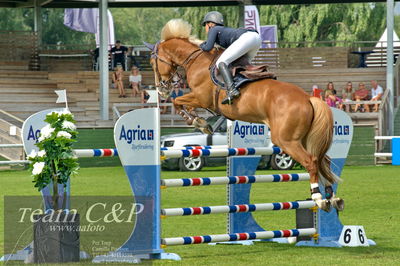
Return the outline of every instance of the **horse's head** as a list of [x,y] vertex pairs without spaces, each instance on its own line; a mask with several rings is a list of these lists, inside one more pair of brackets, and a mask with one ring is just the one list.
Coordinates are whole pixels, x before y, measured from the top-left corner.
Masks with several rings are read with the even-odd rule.
[[150,62],[152,66],[153,70],[155,74],[155,85],[158,91],[162,97],[167,98],[172,87],[172,80],[177,72],[177,65],[173,62],[171,58],[165,51],[163,47],[162,43],[158,42],[158,43],[154,45],[145,42],[146,47],[152,51],[151,56]]

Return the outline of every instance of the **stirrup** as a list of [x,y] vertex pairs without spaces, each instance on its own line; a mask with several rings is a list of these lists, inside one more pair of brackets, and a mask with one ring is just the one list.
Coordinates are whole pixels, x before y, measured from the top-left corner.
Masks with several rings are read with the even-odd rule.
[[230,91],[228,91],[227,96],[225,99],[223,99],[221,103],[224,104],[230,104],[228,105],[232,104],[233,99],[234,99],[240,96],[240,91],[234,88]]
[[227,96],[226,98],[222,100],[221,104],[227,104],[231,105],[232,104],[232,100],[233,100],[231,97]]

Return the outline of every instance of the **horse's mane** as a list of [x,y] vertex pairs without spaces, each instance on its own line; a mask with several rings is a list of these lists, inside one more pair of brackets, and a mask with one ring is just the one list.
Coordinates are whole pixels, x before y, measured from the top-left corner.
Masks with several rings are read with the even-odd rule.
[[181,19],[172,19],[166,23],[162,29],[161,34],[161,40],[164,41],[175,38],[179,38],[186,39],[197,46],[204,42],[191,35],[192,27],[192,25],[185,21]]

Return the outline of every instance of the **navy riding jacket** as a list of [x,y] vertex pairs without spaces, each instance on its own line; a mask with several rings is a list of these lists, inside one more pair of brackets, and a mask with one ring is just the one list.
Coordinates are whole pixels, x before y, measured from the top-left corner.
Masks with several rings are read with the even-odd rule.
[[251,30],[242,28],[237,29],[221,26],[215,26],[211,28],[210,29],[208,33],[207,41],[202,43],[199,47],[204,51],[209,51],[213,48],[215,43],[223,47],[223,48],[227,48],[243,34],[249,31],[253,31],[255,30]]

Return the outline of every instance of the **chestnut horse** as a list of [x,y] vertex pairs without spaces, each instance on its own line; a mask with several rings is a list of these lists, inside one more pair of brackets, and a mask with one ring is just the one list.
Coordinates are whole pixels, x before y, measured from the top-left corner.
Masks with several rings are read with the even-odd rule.
[[[151,50],[153,50],[151,62],[155,75],[156,86],[162,91],[167,89],[172,78],[179,66],[184,68],[191,92],[175,99],[174,106],[187,118],[198,126],[204,126],[204,119],[194,117],[184,108],[202,108],[211,110],[230,119],[265,124],[270,128],[272,142],[278,146],[306,169],[310,175],[310,182],[312,198],[321,209],[328,211],[331,205],[339,210],[343,209],[343,200],[335,197],[331,186],[340,179],[330,171],[330,160],[326,154],[332,142],[333,128],[333,116],[327,104],[318,98],[309,96],[298,86],[288,83],[270,79],[265,79],[249,83],[241,87],[241,96],[233,101],[233,105],[222,105],[221,101],[227,95],[225,90],[220,91],[210,78],[210,67],[221,52],[215,49],[209,52],[204,52],[199,49],[199,40],[194,39],[190,36],[191,28],[190,24],[180,19],[175,19],[168,22],[162,30],[161,37],[162,41]],[[318,187],[319,177],[322,177],[320,181],[325,187],[326,199],[323,199]]]

